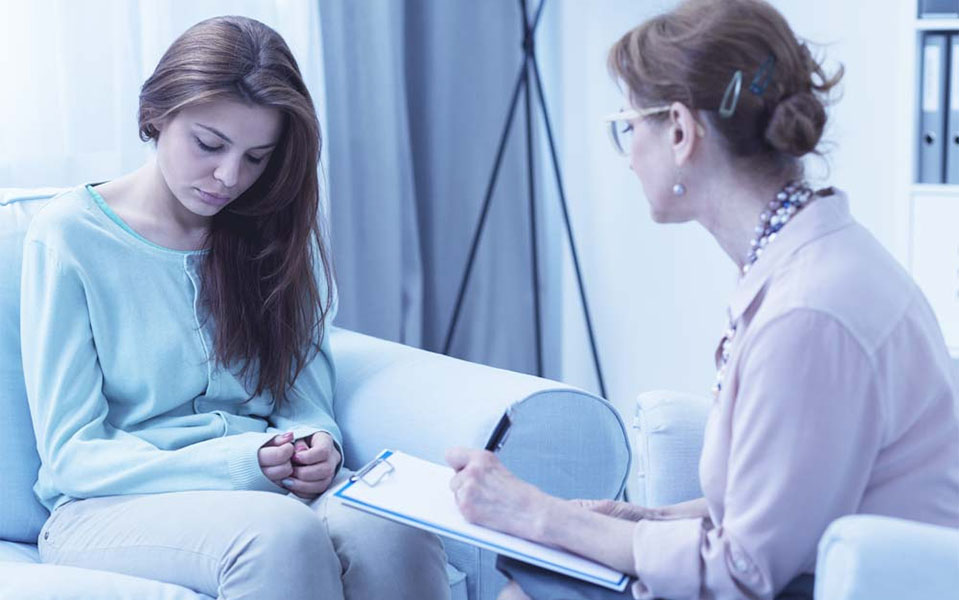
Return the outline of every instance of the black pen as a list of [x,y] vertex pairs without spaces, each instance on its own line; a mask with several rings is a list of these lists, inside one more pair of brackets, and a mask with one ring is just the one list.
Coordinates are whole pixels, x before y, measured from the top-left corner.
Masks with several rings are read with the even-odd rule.
[[485,447],[485,450],[496,453],[500,449],[505,441],[512,424],[510,416],[510,411],[508,408],[503,414],[493,431]]

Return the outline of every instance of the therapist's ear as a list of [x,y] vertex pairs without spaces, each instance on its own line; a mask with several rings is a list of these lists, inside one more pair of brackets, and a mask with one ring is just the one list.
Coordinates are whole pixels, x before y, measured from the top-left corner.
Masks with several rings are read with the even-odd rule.
[[679,102],[675,102],[670,106],[669,115],[670,143],[674,158],[675,166],[681,167],[688,161],[698,146],[705,132],[702,126],[696,119],[692,111],[686,106]]

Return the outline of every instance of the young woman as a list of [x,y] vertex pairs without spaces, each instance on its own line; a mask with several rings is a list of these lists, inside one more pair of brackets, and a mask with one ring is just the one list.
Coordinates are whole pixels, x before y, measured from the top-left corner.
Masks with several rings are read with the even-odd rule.
[[22,339],[24,371],[42,465],[35,491],[52,513],[38,540],[44,562],[109,570],[178,584],[214,597],[235,599],[449,598],[444,553],[438,538],[330,503],[323,493],[343,477],[341,436],[332,411],[334,375],[326,329],[333,312],[331,270],[319,228],[317,168],[321,138],[313,104],[294,59],[281,36],[260,22],[240,17],[222,17],[198,23],[172,43],[140,94],[139,135],[156,143],[156,157],[135,172],[105,184],[81,186],[51,201],[32,221],[25,242],[22,286]]
[[800,158],[816,150],[826,121],[824,97],[842,75],[827,76],[776,10],[761,0],[691,0],[627,33],[610,51],[610,70],[628,89],[631,108],[613,118],[617,142],[641,182],[656,222],[697,222],[708,230],[736,265],[741,278],[729,304],[729,322],[716,355],[718,379],[699,469],[704,498],[654,511],[617,502],[564,502],[514,478],[489,452],[451,449],[447,459],[458,472],[451,484],[462,512],[472,521],[576,552],[636,577],[631,589],[621,595],[512,561],[500,561],[501,569],[514,580],[501,598],[671,598],[811,598],[817,543],[829,522],[845,514],[870,513],[959,527],[959,426],[955,412],[956,390],[947,351],[935,318],[921,292],[881,245],[850,216],[845,194],[830,188],[813,192],[803,180]]

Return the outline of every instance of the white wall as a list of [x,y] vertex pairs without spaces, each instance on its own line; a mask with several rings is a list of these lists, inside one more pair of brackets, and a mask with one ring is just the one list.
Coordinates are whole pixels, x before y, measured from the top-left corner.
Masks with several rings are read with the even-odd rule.
[[[601,12],[593,3],[562,1],[546,7],[544,35],[540,42],[545,82],[562,147],[561,159],[610,398],[629,421],[635,396],[642,391],[665,388],[706,394],[714,379],[713,351],[725,326],[725,301],[736,282],[735,268],[709,236],[695,225],[663,226],[651,222],[641,187],[625,163],[611,151],[600,117],[619,108],[625,102],[605,71],[605,53],[618,36],[645,18],[675,3],[603,0]],[[846,68],[844,96],[831,112],[827,138],[833,143],[828,178],[814,182],[837,185],[850,193],[853,212],[887,247],[902,256],[901,205],[906,201],[897,195],[897,184],[908,165],[908,155],[895,147],[901,127],[903,97],[894,74],[901,68],[903,29],[908,29],[909,1],[866,3],[829,0],[777,0],[772,2],[781,10],[799,35],[827,45],[824,50],[831,63],[842,62]],[[567,269],[564,294],[563,379],[596,390],[582,317],[571,271]],[[809,172],[822,175],[822,163],[812,162]]]
[[773,4],[779,8],[799,35],[822,45],[830,63],[842,62],[846,69],[842,99],[831,109],[827,140],[835,144],[835,148],[828,157],[832,170],[828,183],[844,188],[849,194],[853,214],[899,258],[905,262],[907,203],[905,186],[911,176],[912,167],[907,128],[911,113],[912,81],[905,81],[901,74],[910,70],[906,63],[913,59],[907,44],[914,43],[912,24],[915,14],[916,0],[884,0],[880,2],[864,3],[847,0],[774,0]]

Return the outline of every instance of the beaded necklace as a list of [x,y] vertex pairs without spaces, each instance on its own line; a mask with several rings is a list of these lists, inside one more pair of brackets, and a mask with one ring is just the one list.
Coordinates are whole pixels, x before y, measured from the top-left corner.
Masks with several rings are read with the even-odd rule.
[[[768,245],[774,241],[782,227],[814,198],[814,193],[803,181],[790,181],[779,191],[760,215],[759,222],[754,231],[755,235],[750,242],[749,249],[740,272],[740,280],[745,276],[760,257]],[[720,344],[720,357],[715,384],[711,390],[716,399],[720,393],[737,328],[732,319],[732,315],[728,314],[729,323]]]

